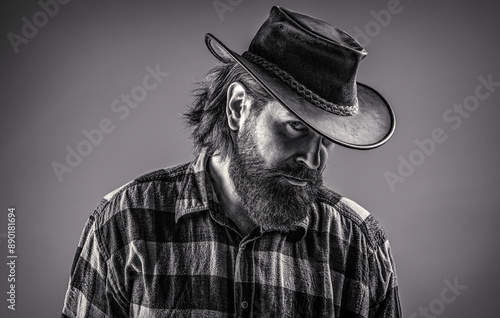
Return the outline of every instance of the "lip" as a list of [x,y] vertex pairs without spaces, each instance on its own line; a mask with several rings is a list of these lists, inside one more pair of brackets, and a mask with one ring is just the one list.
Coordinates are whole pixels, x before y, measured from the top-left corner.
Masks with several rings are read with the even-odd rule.
[[288,182],[293,185],[302,187],[307,185],[308,181],[307,181],[284,175],[283,174],[283,178]]

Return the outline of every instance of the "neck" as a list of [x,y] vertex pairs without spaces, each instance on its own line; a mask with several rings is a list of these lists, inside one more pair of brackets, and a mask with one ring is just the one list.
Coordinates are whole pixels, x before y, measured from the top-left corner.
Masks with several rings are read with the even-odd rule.
[[220,155],[215,155],[209,158],[208,167],[208,171],[218,199],[225,213],[236,225],[244,237],[256,226],[245,213],[241,199],[235,190],[232,182],[231,182],[228,170],[229,160],[221,160]]

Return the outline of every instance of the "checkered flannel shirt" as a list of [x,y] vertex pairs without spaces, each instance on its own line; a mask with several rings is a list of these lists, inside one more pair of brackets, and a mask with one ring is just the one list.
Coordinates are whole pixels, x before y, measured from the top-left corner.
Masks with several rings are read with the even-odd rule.
[[203,152],[192,163],[158,171],[142,176],[107,195],[89,218],[81,236],[71,271],[69,284],[64,303],[62,317],[395,317],[401,317],[395,268],[390,246],[380,225],[367,211],[352,201],[324,188],[320,191],[309,217],[292,233],[264,232],[257,228],[244,237],[224,214],[214,192],[206,169],[207,157]]

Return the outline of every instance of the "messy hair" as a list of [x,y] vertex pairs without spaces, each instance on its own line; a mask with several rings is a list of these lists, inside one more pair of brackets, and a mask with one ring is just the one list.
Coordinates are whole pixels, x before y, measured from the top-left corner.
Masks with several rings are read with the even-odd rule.
[[234,82],[238,82],[243,85],[247,93],[251,98],[251,109],[252,115],[258,116],[266,103],[272,99],[268,92],[241,66],[235,62],[230,62],[215,66],[210,70],[204,79],[193,92],[194,98],[194,102],[189,106],[187,111],[183,114],[188,126],[192,129],[191,137],[197,152],[206,149],[207,153],[211,155],[216,153],[221,155],[222,160],[232,155],[237,133],[228,127],[226,109],[228,87]]

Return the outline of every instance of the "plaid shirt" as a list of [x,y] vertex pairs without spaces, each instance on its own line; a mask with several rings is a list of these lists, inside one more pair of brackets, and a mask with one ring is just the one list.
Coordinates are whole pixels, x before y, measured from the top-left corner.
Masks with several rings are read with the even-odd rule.
[[158,171],[142,176],[107,195],[90,217],[83,231],[72,268],[61,317],[401,317],[394,263],[388,241],[380,225],[368,212],[352,201],[324,188],[320,191],[312,212],[296,231],[290,233],[264,232],[257,228],[244,237],[224,214],[218,202],[206,169],[207,157],[203,152],[192,163]]

